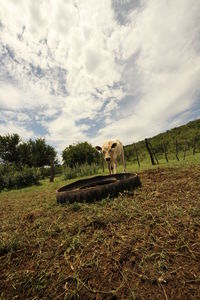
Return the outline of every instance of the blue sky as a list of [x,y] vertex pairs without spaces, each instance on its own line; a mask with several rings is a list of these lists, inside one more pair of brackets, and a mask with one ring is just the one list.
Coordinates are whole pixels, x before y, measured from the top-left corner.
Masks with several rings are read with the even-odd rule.
[[25,0],[0,0],[0,134],[17,133],[24,139],[45,137],[46,141],[60,151],[70,144],[87,140],[95,146],[110,138],[120,139],[124,144],[129,144],[200,117],[200,24],[199,19],[200,1],[192,0],[120,0],[43,0],[39,1]]

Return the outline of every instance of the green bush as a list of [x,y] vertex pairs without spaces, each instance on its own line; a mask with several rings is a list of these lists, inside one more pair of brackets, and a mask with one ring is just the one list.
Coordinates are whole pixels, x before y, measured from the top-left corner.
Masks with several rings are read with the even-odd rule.
[[51,167],[41,167],[40,169],[39,167],[39,172],[41,180],[42,179],[44,179],[51,176]]
[[62,157],[65,164],[70,166],[72,168],[76,168],[77,164],[80,165],[87,164],[92,165],[90,164],[98,163],[100,159],[100,155],[96,149],[92,147],[92,145],[87,142],[83,142],[73,145],[68,145],[70,146],[64,149],[66,150],[63,150]]
[[4,183],[3,176],[0,172],[0,193],[3,189],[4,187]]
[[[38,170],[38,171],[40,175],[40,179],[44,179],[51,176],[51,167],[47,166],[45,167],[40,167]],[[54,169],[55,175],[55,176],[57,175],[61,175],[63,172],[63,167],[60,165],[55,165]]]
[[68,165],[64,166],[64,179],[70,179],[80,177],[93,175],[98,173],[99,169],[99,166],[95,164],[91,164],[91,165],[88,164],[84,164],[80,165],[76,164],[75,167],[71,168]]
[[33,168],[24,167],[23,169],[19,170],[18,170],[14,164],[12,165],[5,164],[0,166],[0,192],[4,189],[20,188],[29,186],[34,185],[39,183],[39,174],[37,174]]

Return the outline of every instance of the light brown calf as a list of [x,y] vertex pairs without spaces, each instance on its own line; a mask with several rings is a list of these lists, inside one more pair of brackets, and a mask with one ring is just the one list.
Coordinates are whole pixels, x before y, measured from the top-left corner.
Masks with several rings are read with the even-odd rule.
[[118,140],[111,140],[104,142],[105,143],[101,146],[103,147],[97,146],[96,147],[97,150],[102,152],[104,157],[104,158],[108,164],[109,174],[116,174],[117,172],[117,158],[120,157],[123,163],[124,171],[125,174],[126,170],[126,169],[124,157],[124,151],[122,143]]

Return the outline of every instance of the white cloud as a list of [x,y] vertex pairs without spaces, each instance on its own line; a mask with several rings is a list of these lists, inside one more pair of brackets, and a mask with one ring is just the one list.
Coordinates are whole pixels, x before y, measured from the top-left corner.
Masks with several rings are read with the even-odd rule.
[[13,111],[9,111],[3,110],[4,111],[0,111],[0,120],[3,120],[4,119],[8,121],[15,121],[15,120],[20,123],[25,123],[31,120],[29,116],[27,114],[20,112],[17,114]]
[[62,113],[57,119],[53,121],[48,124],[46,122],[46,125],[50,134],[46,136],[48,141],[52,143],[56,144],[60,152],[62,150],[70,144],[73,144],[87,139],[86,135],[82,132],[87,129],[87,127],[83,125],[81,126],[77,126],[74,121],[69,114],[65,113]]
[[199,20],[200,2],[195,0],[164,0],[156,1],[152,0],[118,1],[104,0],[100,1],[90,0],[57,0],[44,0],[37,2],[30,0],[6,1],[0,0],[1,9],[0,14],[1,25],[0,50],[0,104],[2,133],[6,129],[14,132],[15,128],[25,136],[33,136],[35,131],[34,124],[40,125],[48,141],[56,145],[59,149],[75,142],[83,140],[87,140],[95,144],[107,138],[120,138],[125,144],[160,132],[170,127],[175,116],[181,122],[190,119],[193,104],[197,103],[199,94],[200,79],[200,26]]
[[199,53],[200,47],[199,36],[200,38],[199,14],[200,4],[196,1],[189,2],[185,1],[161,1],[157,2],[153,1],[145,1],[143,7],[138,11],[134,11],[129,17],[129,24],[121,31],[115,32],[115,42],[119,36],[119,41],[121,58],[126,61],[122,78],[126,86],[126,91],[134,96],[129,100],[124,112],[123,102],[121,102],[121,107],[122,115],[126,114],[127,118],[116,118],[112,123],[109,121],[107,126],[99,131],[101,139],[118,136],[126,143],[149,136],[161,132],[172,125],[168,122],[174,117],[182,113],[179,125],[187,115],[184,113],[191,108],[196,101],[200,91],[199,87],[200,79],[200,58]]
[[[43,88],[41,88],[36,85],[35,86],[27,82],[25,87],[24,83],[22,86],[8,83],[1,83],[0,86],[1,91],[0,98],[0,108],[15,110],[17,111],[22,110],[38,110],[39,114],[41,110],[45,109],[46,117],[52,117],[52,114],[60,108],[64,100],[60,97],[57,97],[55,102],[55,98]],[[51,112],[52,109],[54,109],[52,113]]]
[[18,125],[15,123],[8,121],[7,120],[6,124],[4,123],[0,123],[0,129],[1,135],[5,135],[13,133],[17,133],[20,137],[27,140],[31,138],[33,139],[35,135],[34,136],[34,132],[25,128],[20,125]]

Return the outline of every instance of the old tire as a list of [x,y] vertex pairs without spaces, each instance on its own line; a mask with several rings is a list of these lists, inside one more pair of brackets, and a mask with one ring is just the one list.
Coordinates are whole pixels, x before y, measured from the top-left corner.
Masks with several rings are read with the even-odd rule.
[[108,195],[113,196],[117,196],[121,192],[128,191],[132,190],[141,185],[140,179],[137,174],[127,173],[121,173],[119,174],[103,176],[97,176],[90,178],[77,181],[68,185],[63,186],[56,191],[56,198],[58,203],[63,203],[84,202],[92,202],[107,197]]

